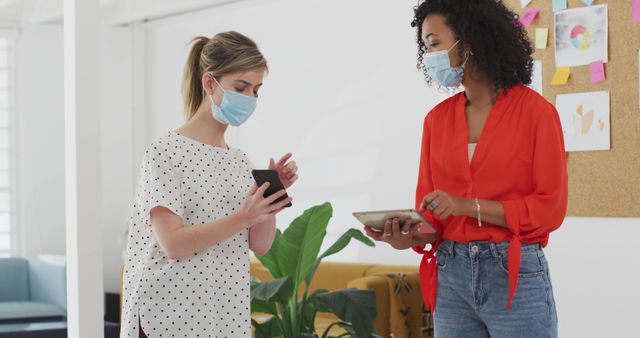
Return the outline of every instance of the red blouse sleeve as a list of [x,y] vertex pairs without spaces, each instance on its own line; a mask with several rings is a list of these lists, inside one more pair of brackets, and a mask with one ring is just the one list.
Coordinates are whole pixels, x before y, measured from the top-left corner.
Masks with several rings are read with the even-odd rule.
[[[416,190],[415,205],[416,211],[420,208],[423,198],[429,193],[435,190],[431,174],[430,165],[431,133],[431,119],[429,114],[424,121],[423,128],[423,132],[421,146],[421,153],[419,165],[418,180]],[[440,233],[442,229],[442,225],[440,221],[436,219],[432,213],[425,211],[423,215]],[[414,250],[420,253],[424,253],[424,246],[414,247]]]
[[[420,265],[421,292],[424,304],[426,308],[433,312],[435,307],[437,292],[437,274],[435,257],[435,253],[440,243],[441,239],[439,239],[427,250],[424,245],[415,246],[413,250],[423,255]],[[431,137],[431,118],[429,113],[424,121],[418,179],[416,191],[416,209],[420,209],[419,208],[425,195],[434,190],[434,186],[431,174],[430,163]],[[441,234],[442,232],[442,225],[430,212],[426,211],[422,214],[436,229]]]
[[[419,165],[418,180],[416,190],[415,207],[419,210],[424,197],[429,193],[435,190],[431,174],[430,165],[431,134],[431,123],[430,114],[424,119],[421,147],[421,153]],[[441,223],[429,212],[424,212],[423,216],[436,227]]]
[[565,150],[562,129],[558,113],[552,105],[545,102],[545,106],[540,107],[540,117],[534,127],[534,146],[532,162],[532,174],[533,192],[521,198],[500,201],[504,207],[507,224],[512,233],[517,236],[524,235],[533,237],[547,234],[559,227],[563,221],[566,214],[568,199],[568,180]]

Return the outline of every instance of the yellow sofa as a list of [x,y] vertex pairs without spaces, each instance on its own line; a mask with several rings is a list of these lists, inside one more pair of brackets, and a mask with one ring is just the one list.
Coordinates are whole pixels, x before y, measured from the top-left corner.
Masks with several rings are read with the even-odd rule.
[[[370,289],[375,291],[377,304],[377,317],[375,323],[376,330],[379,335],[386,338],[390,336],[391,322],[391,309],[392,296],[386,274],[401,274],[411,290],[409,304],[413,309],[407,319],[407,323],[411,338],[426,337],[432,337],[433,333],[430,314],[425,311],[420,294],[418,266],[392,266],[369,264],[322,262],[318,268],[310,287],[310,293],[317,289],[337,290],[347,288]],[[252,258],[250,266],[251,275],[263,281],[270,280],[273,278],[265,267],[264,268],[258,260]],[[316,330],[321,335],[329,324],[339,320],[331,314],[319,313],[316,319]],[[340,333],[340,328],[330,332],[334,334]],[[261,315],[253,313],[254,318],[258,319]]]

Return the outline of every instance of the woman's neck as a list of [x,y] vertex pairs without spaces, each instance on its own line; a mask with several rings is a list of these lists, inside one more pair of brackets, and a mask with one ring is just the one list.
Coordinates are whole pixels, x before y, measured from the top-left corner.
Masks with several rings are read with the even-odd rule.
[[464,81],[465,95],[469,105],[476,107],[489,107],[494,105],[497,97],[497,94],[494,86],[485,76],[475,76],[472,72],[469,77],[465,77]]
[[201,106],[193,117],[182,126],[177,131],[183,135],[203,143],[223,148],[227,148],[224,135],[229,125],[222,124],[213,117],[210,110],[205,107]]

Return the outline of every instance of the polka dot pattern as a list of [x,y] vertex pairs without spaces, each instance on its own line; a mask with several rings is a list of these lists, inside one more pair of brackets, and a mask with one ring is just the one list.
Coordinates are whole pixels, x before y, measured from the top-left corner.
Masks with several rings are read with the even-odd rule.
[[253,166],[245,154],[237,149],[225,149],[203,144],[172,131],[149,146],[145,154],[141,167],[130,226],[125,262],[123,293],[123,310],[121,338],[138,337],[138,322],[149,337],[251,337],[248,229],[243,231],[203,251],[181,259],[169,260],[156,241],[150,221],[149,211],[156,206],[164,206],[182,218],[186,227],[197,226],[228,216],[241,206],[253,181],[250,172]]

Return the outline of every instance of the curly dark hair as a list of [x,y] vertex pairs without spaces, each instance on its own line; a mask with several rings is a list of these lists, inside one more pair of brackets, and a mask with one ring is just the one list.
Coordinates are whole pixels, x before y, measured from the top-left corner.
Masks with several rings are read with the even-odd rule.
[[[530,84],[533,63],[531,55],[533,50],[525,28],[518,21],[518,16],[504,5],[501,0],[424,0],[414,8],[414,16],[411,26],[416,28],[418,49],[417,60],[417,67],[424,73],[427,84],[432,85],[433,81],[427,73],[423,61],[423,54],[428,50],[422,39],[422,25],[425,18],[431,14],[439,14],[445,17],[447,26],[451,29],[461,45],[470,48],[476,69],[490,80],[497,91],[507,89],[516,84]],[[462,59],[463,48],[458,48],[459,54]]]

